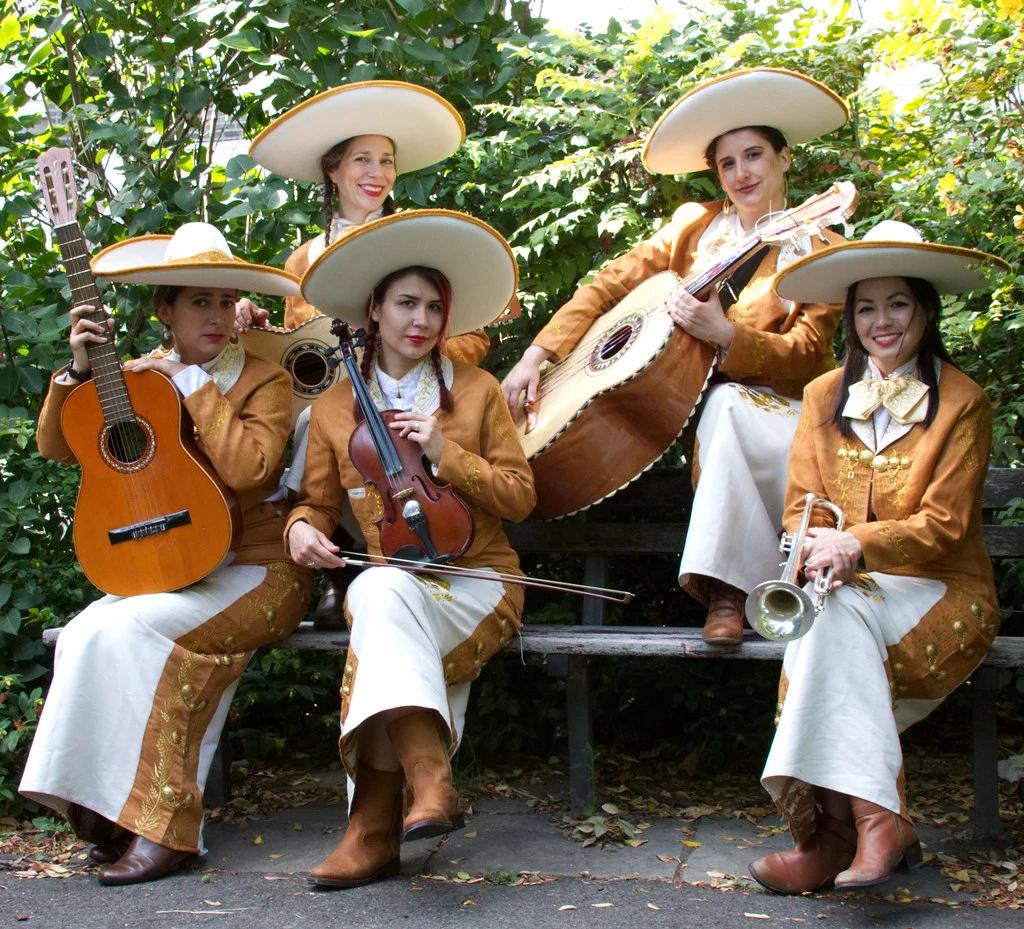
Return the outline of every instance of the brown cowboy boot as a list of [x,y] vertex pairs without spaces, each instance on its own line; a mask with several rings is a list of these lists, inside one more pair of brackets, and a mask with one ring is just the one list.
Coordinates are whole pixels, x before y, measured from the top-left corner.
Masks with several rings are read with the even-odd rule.
[[179,851],[159,844],[136,834],[124,854],[111,866],[100,872],[98,879],[102,885],[119,885],[145,882],[158,879],[178,869],[181,865],[194,856],[191,852]]
[[791,850],[772,854],[752,862],[749,868],[751,875],[767,889],[780,894],[797,894],[814,891],[831,884],[835,878],[853,859],[858,835],[853,828],[823,810],[818,816],[817,825],[814,834]]
[[858,838],[855,858],[849,868],[836,876],[835,885],[837,889],[844,889],[866,887],[882,883],[890,878],[897,869],[903,870],[920,866],[923,862],[920,844],[913,825],[896,813],[861,798],[850,797]]
[[124,853],[133,837],[132,833],[118,824],[107,819],[100,814],[79,804],[71,803],[65,814],[75,833],[81,838],[93,844],[88,851],[89,859],[101,864],[108,864],[117,861]]
[[356,887],[400,874],[400,848],[402,772],[379,771],[361,763],[357,773],[355,793],[345,834],[338,845],[325,860],[310,871],[309,882],[318,888],[337,889]]
[[716,645],[738,645],[742,643],[743,634],[745,594],[737,588],[713,579],[709,579],[708,594],[708,614],[703,628],[702,637],[705,642]]
[[387,727],[387,732],[404,771],[412,799],[403,823],[403,842],[445,834],[463,826],[466,820],[460,809],[459,798],[453,786],[450,762],[435,720],[435,714],[430,711],[419,711],[393,721]]
[[319,630],[343,630],[346,626],[343,609],[345,595],[352,576],[351,569],[325,569],[321,595],[313,615],[313,627]]

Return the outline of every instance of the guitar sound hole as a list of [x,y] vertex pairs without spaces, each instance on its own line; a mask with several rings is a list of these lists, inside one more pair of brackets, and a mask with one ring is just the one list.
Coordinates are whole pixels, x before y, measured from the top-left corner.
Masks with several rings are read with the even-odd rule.
[[115,424],[108,429],[106,436],[106,448],[109,455],[114,461],[126,466],[137,464],[143,457],[147,451],[148,439],[146,432],[135,422],[123,422]]
[[321,353],[314,351],[305,351],[294,357],[292,361],[291,372],[295,382],[303,387],[313,389],[321,387],[329,377],[329,370],[325,358]]
[[622,319],[616,329],[598,343],[591,352],[588,367],[591,372],[598,372],[607,368],[622,357],[624,352],[636,339],[643,326],[643,316],[635,313]]
[[600,355],[601,360],[606,361],[621,351],[624,346],[628,344],[633,332],[633,327],[630,325],[624,325],[614,332],[603,344],[601,348]]
[[117,471],[125,473],[139,472],[152,461],[156,448],[156,437],[150,424],[144,418],[113,423],[104,427],[99,436],[99,451],[106,464]]

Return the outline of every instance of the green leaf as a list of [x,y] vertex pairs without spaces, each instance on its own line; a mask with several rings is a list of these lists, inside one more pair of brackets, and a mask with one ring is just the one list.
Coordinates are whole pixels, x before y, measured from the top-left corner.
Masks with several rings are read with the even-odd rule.
[[261,51],[260,46],[254,42],[253,34],[242,32],[220,39],[220,44],[229,48],[244,52],[256,52]]
[[83,36],[77,43],[78,51],[85,57],[101,62],[109,60],[112,54],[112,44],[109,36],[103,33],[90,33]]
[[0,583],[0,607],[4,606],[10,598],[13,589],[11,585],[7,583]]
[[414,58],[421,61],[428,62],[445,62],[445,56],[422,40],[420,39],[414,39],[410,42],[403,43],[402,47],[404,51]]
[[31,547],[29,539],[24,536],[19,536],[7,544],[7,549],[11,554],[20,555],[24,555],[28,553]]
[[4,49],[13,42],[21,37],[20,21],[16,15],[12,13],[5,17],[0,23],[0,50]]

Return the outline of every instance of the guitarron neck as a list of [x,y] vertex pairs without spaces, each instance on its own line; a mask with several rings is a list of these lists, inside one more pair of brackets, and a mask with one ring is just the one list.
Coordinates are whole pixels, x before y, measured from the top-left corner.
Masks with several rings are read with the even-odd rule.
[[[70,285],[73,306],[89,304],[97,308],[88,318],[105,327],[108,316],[102,305],[102,299],[90,269],[88,248],[78,221],[57,225],[54,230]],[[109,424],[135,419],[114,344],[112,340],[102,344],[88,343],[86,349],[105,421]]]

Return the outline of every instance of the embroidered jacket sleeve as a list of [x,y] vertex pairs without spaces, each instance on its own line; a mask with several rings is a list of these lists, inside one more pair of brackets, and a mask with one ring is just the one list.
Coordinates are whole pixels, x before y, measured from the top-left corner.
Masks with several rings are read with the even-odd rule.
[[212,380],[185,398],[183,402],[194,422],[200,447],[209,458],[222,480],[233,490],[242,491],[256,488],[271,478],[279,467],[290,430],[291,382],[287,371],[267,364],[267,375],[247,396],[237,411]]
[[943,438],[943,445],[917,511],[905,519],[878,520],[851,526],[850,530],[862,544],[864,561],[868,570],[879,570],[941,560],[965,540],[975,512],[979,507],[991,446],[992,417],[989,401],[983,394],[978,394],[955,420],[954,426]]
[[515,521],[523,520],[535,506],[536,500],[532,473],[523,453],[507,406],[495,381],[488,392],[481,426],[480,455],[472,453],[451,440],[446,440],[437,471],[438,478],[451,483],[459,493],[496,516]]
[[335,449],[327,434],[329,423],[325,423],[324,412],[327,408],[315,402],[311,408],[306,464],[297,506],[292,509],[287,518],[285,530],[285,540],[292,525],[298,521],[305,521],[329,537],[341,521],[345,496],[347,492],[342,485]]
[[51,378],[48,391],[38,420],[36,440],[39,451],[44,458],[65,463],[76,463],[76,458],[65,440],[61,425],[61,411],[65,401],[76,385],[60,383],[57,379],[62,371]]
[[591,282],[579,288],[570,300],[559,309],[534,340],[533,344],[553,353],[558,359],[562,358],[576,346],[594,320],[614,307],[643,281],[671,267],[674,247],[684,239],[688,230],[696,223],[709,216],[709,209],[703,204],[687,203],[678,209],[669,223],[653,236],[645,240],[623,255],[608,263]]

